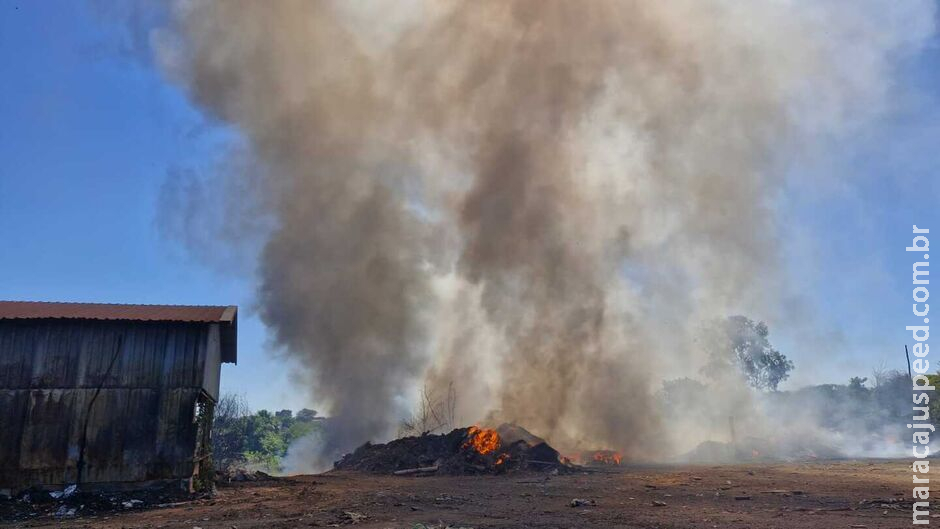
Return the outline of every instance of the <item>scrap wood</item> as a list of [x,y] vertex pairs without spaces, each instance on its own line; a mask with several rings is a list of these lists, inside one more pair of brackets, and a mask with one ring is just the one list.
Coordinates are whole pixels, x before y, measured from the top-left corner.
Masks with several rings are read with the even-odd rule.
[[395,471],[392,473],[395,475],[409,475],[423,473],[431,473],[439,471],[439,465],[435,465],[428,467],[420,467]]

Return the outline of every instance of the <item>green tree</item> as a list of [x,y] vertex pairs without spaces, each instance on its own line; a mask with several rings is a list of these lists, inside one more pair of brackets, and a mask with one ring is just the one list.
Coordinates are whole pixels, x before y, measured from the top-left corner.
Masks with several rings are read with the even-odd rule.
[[865,385],[866,381],[868,380],[867,377],[856,377],[858,376],[850,378],[848,387],[852,390],[859,391],[866,390]]
[[216,406],[216,414],[214,418],[212,437],[214,459],[217,468],[223,469],[248,464],[258,466],[269,472],[276,472],[280,470],[280,463],[290,446],[295,440],[310,434],[321,427],[322,423],[313,410],[303,410],[295,416],[291,410],[285,409],[272,413],[264,409],[252,414],[243,399],[237,395],[227,394],[222,396]]
[[215,407],[211,437],[214,465],[218,468],[223,469],[244,463],[248,439],[248,417],[250,413],[246,404],[240,396],[233,394],[224,394],[220,398]]
[[314,410],[305,408],[299,411],[296,415],[296,421],[307,422],[313,421],[318,419],[317,412],[318,411]]
[[869,393],[869,389],[865,385],[868,379],[867,377],[856,377],[858,376],[850,378],[848,386],[848,391],[857,398],[864,398]]
[[744,316],[737,315],[729,317],[717,323],[712,330],[709,345],[710,360],[705,369],[706,374],[715,377],[736,368],[744,377],[748,384],[757,389],[776,391],[780,383],[788,378],[794,366],[790,360],[771,345],[768,338],[769,334],[768,326],[762,321],[756,322]]
[[[927,393],[930,400],[928,406],[929,415],[932,422],[934,425],[940,424],[940,395],[936,392],[932,391]],[[940,373],[932,375],[927,375],[930,382],[930,386],[936,387],[940,387]]]

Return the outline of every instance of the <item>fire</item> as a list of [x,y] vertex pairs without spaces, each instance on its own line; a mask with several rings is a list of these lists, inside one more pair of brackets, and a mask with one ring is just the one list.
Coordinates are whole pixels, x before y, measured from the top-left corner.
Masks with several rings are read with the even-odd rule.
[[599,451],[594,453],[592,457],[592,462],[608,465],[620,465],[622,461],[622,455],[617,452],[604,450],[606,451]]
[[504,464],[505,462],[509,460],[510,456],[508,454],[504,453],[498,456],[496,461],[495,464],[496,466],[500,466]]
[[496,451],[500,446],[500,439],[499,434],[494,430],[481,428],[476,426],[472,426],[468,429],[467,436],[467,440],[462,446],[462,448],[472,448],[477,452],[484,455]]

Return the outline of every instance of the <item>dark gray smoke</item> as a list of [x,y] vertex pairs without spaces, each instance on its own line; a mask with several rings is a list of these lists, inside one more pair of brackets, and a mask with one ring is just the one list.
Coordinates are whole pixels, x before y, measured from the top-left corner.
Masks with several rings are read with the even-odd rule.
[[[458,416],[467,423],[489,415],[518,422],[561,445],[614,447],[651,458],[666,444],[651,395],[664,375],[697,370],[704,360],[692,341],[697,323],[733,312],[773,311],[778,290],[786,287],[776,271],[774,203],[784,184],[780,155],[837,138],[880,114],[889,96],[891,61],[922,44],[932,30],[930,2],[874,3],[552,0],[456,2],[280,2],[182,2],[175,7],[175,26],[154,35],[164,68],[204,110],[239,129],[263,172],[253,200],[274,223],[260,255],[258,297],[262,316],[278,343],[301,365],[312,396],[338,420],[320,448],[327,457],[365,440],[390,436],[421,385],[458,387]],[[245,176],[234,172],[226,181],[240,187]]]

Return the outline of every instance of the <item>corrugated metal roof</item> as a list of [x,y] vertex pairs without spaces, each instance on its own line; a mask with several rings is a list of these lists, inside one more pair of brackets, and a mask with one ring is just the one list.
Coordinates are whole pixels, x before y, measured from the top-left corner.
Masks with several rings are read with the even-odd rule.
[[237,306],[148,305],[85,303],[15,301],[0,301],[0,319],[78,319],[144,321],[200,322],[209,323],[234,323],[237,311]]

